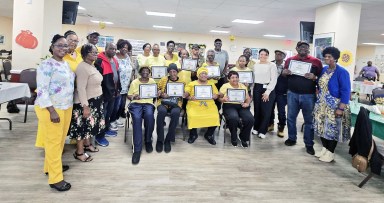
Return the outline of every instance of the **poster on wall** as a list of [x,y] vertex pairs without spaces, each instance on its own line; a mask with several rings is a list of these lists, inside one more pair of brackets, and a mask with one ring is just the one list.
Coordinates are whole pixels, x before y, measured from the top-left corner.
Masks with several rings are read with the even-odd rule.
[[100,34],[99,39],[97,45],[98,47],[105,48],[106,44],[110,42],[114,43],[112,42],[114,42],[114,37],[112,36],[101,36]]
[[178,52],[177,53],[183,49],[186,49],[186,43],[175,43],[175,47],[174,52]]
[[136,55],[142,54],[144,53],[143,48],[143,46],[146,42],[144,40],[128,39],[127,39],[130,43],[132,46],[132,55],[134,56],[138,56]]
[[243,53],[246,48],[247,48],[251,49],[252,53],[251,58],[255,60],[258,60],[259,56],[259,52],[260,48],[255,48],[243,47]]
[[315,34],[313,37],[313,44],[314,56],[322,61],[323,64],[324,62],[324,60],[322,56],[322,51],[327,47],[333,46],[334,45],[334,41],[335,33],[331,33]]
[[4,35],[1,35],[0,33],[0,43],[1,45],[4,44],[5,39]]

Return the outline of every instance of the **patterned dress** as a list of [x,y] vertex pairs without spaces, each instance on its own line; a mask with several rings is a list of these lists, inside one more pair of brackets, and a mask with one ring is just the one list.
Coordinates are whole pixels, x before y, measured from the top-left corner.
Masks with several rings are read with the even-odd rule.
[[313,112],[314,116],[314,120],[313,125],[315,134],[328,140],[332,140],[340,142],[346,142],[350,139],[351,135],[350,131],[351,121],[351,114],[350,110],[349,105],[345,105],[343,116],[340,118],[336,118],[335,113],[340,101],[340,99],[333,97],[330,93],[328,89],[328,83],[334,72],[326,72],[319,78],[319,86],[320,90],[315,105]]
[[120,77],[121,87],[122,88],[120,94],[127,94],[128,92],[128,87],[130,83],[132,74],[133,68],[131,65],[131,61],[129,57],[130,56],[126,57],[128,58],[122,59],[117,58],[119,65],[119,69],[118,69]]

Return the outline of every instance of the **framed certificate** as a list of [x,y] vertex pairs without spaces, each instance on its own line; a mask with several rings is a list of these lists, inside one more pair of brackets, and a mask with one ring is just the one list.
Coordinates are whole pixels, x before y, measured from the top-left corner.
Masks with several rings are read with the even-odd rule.
[[184,83],[180,83],[176,82],[177,83],[167,83],[167,88],[166,86],[167,91],[168,92],[166,92],[168,96],[173,97],[182,97],[184,93]]
[[181,68],[182,70],[191,71],[196,71],[196,69],[198,61],[194,59],[183,59],[182,65]]
[[220,75],[220,67],[218,66],[209,66],[205,67],[208,69],[208,77],[220,77],[221,73]]
[[303,76],[311,71],[312,64],[310,63],[300,61],[292,60],[291,60],[289,65],[289,69],[292,73],[293,74]]
[[167,67],[165,66],[153,66],[151,67],[152,71],[152,78],[156,79],[160,79],[165,76],[167,75]]
[[229,102],[239,102],[241,103],[245,101],[246,97],[246,90],[242,89],[236,89],[231,88],[227,89],[227,96],[229,100]]
[[157,84],[140,84],[139,87],[139,95],[140,99],[156,98],[157,97],[157,93],[158,89],[157,88]]
[[201,100],[207,100],[212,99],[213,95],[212,86],[210,85],[198,85],[194,86],[194,95],[196,99]]
[[237,72],[239,75],[239,82],[242,83],[254,83],[253,72],[251,71],[239,71]]

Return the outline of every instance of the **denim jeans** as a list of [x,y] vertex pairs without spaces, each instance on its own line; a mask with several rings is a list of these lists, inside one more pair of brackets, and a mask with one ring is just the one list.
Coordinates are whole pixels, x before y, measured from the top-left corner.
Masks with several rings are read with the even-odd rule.
[[129,106],[129,111],[132,117],[133,129],[133,151],[136,152],[141,152],[142,148],[142,121],[144,118],[145,137],[145,142],[152,142],[152,135],[154,128],[155,121],[154,116],[154,106],[151,104],[147,103],[141,104],[143,103],[131,103]]
[[278,125],[281,126],[285,126],[287,118],[286,117],[286,110],[285,108],[287,104],[287,94],[280,94],[276,93],[276,97],[275,102],[273,106],[270,122],[269,125],[274,124],[275,114],[275,106],[277,106],[278,114]]
[[100,132],[96,137],[98,139],[104,138],[105,136],[105,132],[109,130],[110,124],[110,118],[114,108],[115,98],[113,98],[109,100],[104,100],[104,110],[105,124],[105,128],[102,130]]
[[120,95],[116,97],[115,96],[115,100],[113,109],[111,113],[110,122],[114,122],[114,121],[118,120],[120,115],[119,114],[118,115],[119,111],[122,101],[122,96]]
[[156,120],[157,126],[157,137],[158,135],[157,141],[164,142],[164,121],[166,116],[169,111],[170,113],[171,120],[170,122],[167,135],[165,139],[165,141],[169,142],[175,140],[176,128],[177,127],[180,115],[180,111],[181,111],[180,107],[173,107],[172,109],[168,109],[163,105],[159,105],[157,108],[157,112],[158,112]]
[[315,94],[298,94],[288,91],[287,97],[288,105],[288,117],[287,121],[288,133],[289,140],[296,141],[297,139],[297,133],[296,122],[299,111],[302,110],[302,114],[304,119],[304,142],[306,146],[314,146],[313,138],[314,140],[314,132],[312,124],[313,124],[313,110],[315,103],[316,98]]

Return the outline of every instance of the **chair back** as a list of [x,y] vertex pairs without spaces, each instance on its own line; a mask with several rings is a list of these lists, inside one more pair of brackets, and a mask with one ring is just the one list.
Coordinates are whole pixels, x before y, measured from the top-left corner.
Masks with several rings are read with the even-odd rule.
[[26,69],[21,72],[20,75],[20,83],[26,83],[28,84],[31,91],[32,92],[34,92],[37,87],[36,76],[37,73],[35,68],[29,68],[31,69]]
[[377,87],[379,88],[374,88],[376,89],[372,90],[372,96],[375,103],[376,104],[384,104],[384,88],[383,88]]
[[7,81],[8,79],[11,74],[10,72],[12,67],[11,62],[10,60],[3,60],[3,66],[5,78]]

